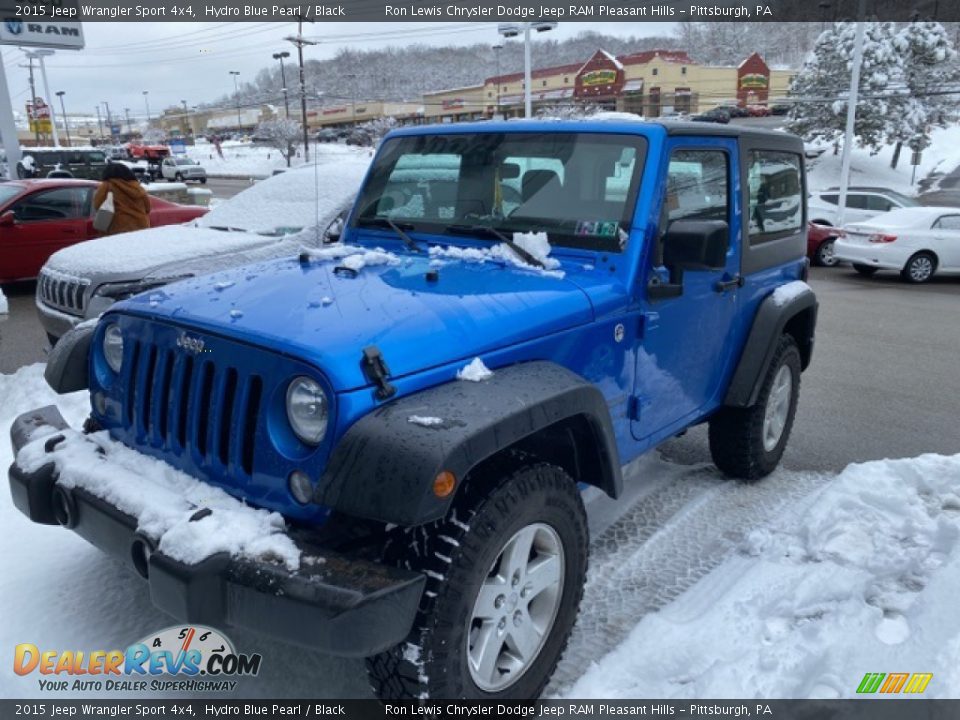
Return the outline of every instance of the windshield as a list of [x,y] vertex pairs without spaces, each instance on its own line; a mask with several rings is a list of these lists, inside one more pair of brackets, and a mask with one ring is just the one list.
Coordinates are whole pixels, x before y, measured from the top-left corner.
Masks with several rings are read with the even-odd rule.
[[196,163],[192,159],[184,158],[180,158],[175,160],[176,165],[180,166],[187,165],[193,165]]
[[[621,251],[621,230],[629,231],[646,148],[645,138],[632,135],[573,133],[480,133],[399,137],[386,141],[377,157],[358,203],[356,225],[375,224],[385,218],[423,232],[443,233],[478,225],[490,226],[503,233],[545,231],[551,244],[610,252]],[[490,235],[477,232],[477,236],[490,240]]]

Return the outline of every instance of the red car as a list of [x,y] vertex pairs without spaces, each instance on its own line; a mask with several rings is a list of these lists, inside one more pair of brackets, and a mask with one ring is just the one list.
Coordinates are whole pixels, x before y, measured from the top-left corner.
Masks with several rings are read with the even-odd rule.
[[[93,229],[92,198],[98,183],[94,181],[66,179],[39,179],[0,182],[0,283],[10,282],[35,278],[50,255],[65,247],[96,237],[101,234]],[[188,222],[206,213],[206,208],[176,204],[151,196],[151,227]]]
[[807,253],[813,264],[826,267],[833,267],[839,263],[834,254],[834,240],[838,237],[843,235],[843,231],[835,227],[816,224],[811,222],[808,225],[808,244]]
[[169,147],[162,145],[145,145],[137,143],[128,143],[127,150],[132,159],[145,159],[149,161],[157,161],[169,156],[171,153]]

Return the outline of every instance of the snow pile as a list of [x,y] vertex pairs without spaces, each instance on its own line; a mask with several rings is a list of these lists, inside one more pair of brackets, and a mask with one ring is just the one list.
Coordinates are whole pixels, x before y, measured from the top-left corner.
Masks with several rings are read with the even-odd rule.
[[435,427],[443,424],[443,419],[437,417],[412,415],[408,417],[408,423],[426,427]]
[[[380,248],[369,250],[362,247],[349,245],[334,245],[320,248],[301,247],[300,252],[300,257],[324,262],[340,260],[342,266],[358,272],[368,266],[398,265],[401,260],[395,255]],[[324,305],[329,304],[329,298],[324,298]]]
[[853,697],[864,672],[906,671],[935,673],[925,696],[955,697],[960,688],[960,616],[955,612],[960,583],[960,456],[925,455],[914,459],[877,461],[851,466],[796,507],[794,517],[782,517],[749,533],[734,553],[672,604],[644,617],[619,647],[597,662],[567,692],[571,698],[690,697],[732,698],[745,696],[791,698]]
[[493,372],[486,367],[481,358],[476,357],[468,364],[457,372],[457,378],[460,380],[479,382],[488,379],[493,376]]
[[[209,177],[267,178],[277,169],[286,170],[286,162],[277,149],[245,143],[224,142],[221,146],[224,155],[221,159],[212,144],[202,143],[192,146],[188,146],[186,156],[202,165]],[[324,172],[324,165],[337,160],[364,157],[370,158],[367,149],[331,143],[317,145],[311,144],[311,159],[316,161],[320,166],[320,173]],[[303,151],[302,146],[292,161],[293,168],[304,166]]]
[[[231,555],[281,562],[290,570],[298,569],[300,552],[285,532],[285,522],[280,514],[250,507],[221,490],[189,476],[160,461],[144,456],[111,439],[106,431],[85,436],[73,429],[63,432],[66,439],[50,453],[44,453],[45,438],[37,438],[23,448],[17,457],[18,463],[27,471],[35,471],[52,459],[60,475],[59,484],[68,488],[82,488],[110,503],[137,519],[139,531],[153,540],[161,552],[184,563],[196,564],[216,553],[225,552]],[[213,511],[197,521],[189,520],[197,511],[205,508]]]
[[8,314],[9,310],[8,301],[1,288],[0,290],[0,315]]
[[805,282],[800,280],[787,283],[776,288],[772,294],[773,302],[777,307],[781,307],[808,291],[812,292],[812,288]]
[[334,215],[350,204],[358,191],[369,165],[369,159],[345,155],[323,165],[315,172],[313,167],[307,167],[278,175],[254,184],[223,203],[219,204],[196,222],[200,227],[224,227],[241,229],[253,232],[270,232],[287,229],[297,229],[328,224]]
[[473,248],[453,246],[431,246],[429,250],[434,265],[439,265],[445,259],[468,262],[483,263],[490,261],[503,262],[518,268],[535,272],[544,276],[562,279],[566,274],[560,269],[560,261],[550,256],[550,245],[546,232],[530,233],[514,232],[512,241],[542,263],[542,268],[529,264],[504,242],[489,248]]

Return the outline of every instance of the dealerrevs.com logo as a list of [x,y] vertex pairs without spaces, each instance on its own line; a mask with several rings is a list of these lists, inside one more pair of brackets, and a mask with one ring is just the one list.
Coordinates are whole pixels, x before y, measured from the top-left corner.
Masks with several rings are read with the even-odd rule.
[[258,675],[262,658],[261,654],[239,654],[225,635],[209,627],[193,625],[170,627],[158,633],[150,635],[122,650],[64,651],[41,649],[29,642],[16,645],[14,656],[14,672],[21,676],[38,676],[40,690],[56,692],[81,691],[181,691],[233,691],[238,684],[234,677]]

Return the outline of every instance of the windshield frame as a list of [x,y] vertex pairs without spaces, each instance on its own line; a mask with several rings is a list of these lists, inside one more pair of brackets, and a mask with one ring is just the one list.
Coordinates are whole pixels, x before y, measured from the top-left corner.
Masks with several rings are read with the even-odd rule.
[[[510,151],[517,147],[510,147],[511,141],[524,136],[532,136],[536,139],[555,141],[558,136],[576,139],[586,137],[592,143],[611,145],[634,149],[635,153],[632,170],[621,209],[621,216],[614,221],[610,218],[588,222],[616,224],[616,231],[610,235],[578,235],[572,230],[561,230],[549,224],[536,225],[537,218],[516,218],[520,223],[510,223],[510,215],[493,221],[489,215],[477,220],[455,214],[449,218],[421,220],[403,215],[391,216],[399,225],[410,226],[410,232],[426,235],[436,235],[459,242],[464,241],[463,224],[488,226],[510,236],[514,232],[546,232],[551,246],[584,252],[621,253],[627,248],[624,240],[633,225],[650,148],[649,139],[643,134],[630,132],[572,128],[568,126],[561,128],[476,130],[429,133],[404,133],[393,136],[384,141],[372,163],[367,178],[357,197],[357,203],[349,221],[350,230],[375,229],[372,220],[389,216],[377,213],[377,205],[400,158],[410,154],[392,150],[391,145],[405,143],[413,147],[441,139],[450,143],[467,137],[478,138],[501,136],[495,147],[499,150],[505,143]],[[479,230],[468,238],[486,243],[496,242],[495,238]],[[423,154],[449,155],[441,150],[428,151]],[[501,153],[500,163],[504,162],[511,153]],[[573,222],[576,218],[560,218],[564,224]],[[462,228],[460,232],[447,231],[452,227]],[[463,179],[458,172],[458,183]]]

